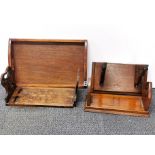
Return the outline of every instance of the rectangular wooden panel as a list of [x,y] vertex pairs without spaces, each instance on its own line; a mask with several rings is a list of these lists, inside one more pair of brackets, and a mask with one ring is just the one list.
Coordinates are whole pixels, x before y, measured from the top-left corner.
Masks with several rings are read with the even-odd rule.
[[137,115],[143,115],[147,116],[148,115],[148,111],[145,111],[143,104],[142,97],[140,96],[128,96],[122,95],[104,94],[97,94],[91,93],[89,97],[90,97],[89,101],[88,99],[85,107],[85,111],[103,112],[113,113],[124,114],[131,114],[136,116]]
[[93,78],[94,84],[93,88],[94,90],[103,91],[119,92],[128,93],[141,93],[141,88],[137,87],[135,87],[135,66],[138,66],[136,65],[121,64],[107,63],[106,72],[105,70],[104,85],[102,86],[100,85],[100,81],[102,69],[102,67],[104,63],[95,63]]
[[79,86],[82,87],[84,82],[87,78],[86,71],[87,73],[86,56],[86,41],[51,41],[46,41],[48,42],[37,40],[12,40],[11,45],[11,64],[14,69],[15,73],[15,81],[17,86],[50,86],[59,87],[57,86],[64,87],[74,87],[77,80],[77,75],[79,78]]
[[9,105],[20,106],[26,105],[29,106],[46,106],[69,107],[73,107],[74,103],[76,99],[76,95],[75,90],[74,88],[47,88],[25,87],[17,87],[12,96],[9,102]]

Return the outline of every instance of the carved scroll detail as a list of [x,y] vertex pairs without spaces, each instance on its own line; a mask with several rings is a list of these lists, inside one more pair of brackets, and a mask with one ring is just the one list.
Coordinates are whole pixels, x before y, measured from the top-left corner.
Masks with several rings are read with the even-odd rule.
[[14,75],[13,69],[12,71],[11,67],[7,67],[6,72],[2,74],[1,79],[1,83],[4,88],[5,88],[6,92],[6,98],[5,99],[6,103],[8,103],[10,98],[12,95],[16,87],[15,83],[14,82],[14,78],[13,73]]

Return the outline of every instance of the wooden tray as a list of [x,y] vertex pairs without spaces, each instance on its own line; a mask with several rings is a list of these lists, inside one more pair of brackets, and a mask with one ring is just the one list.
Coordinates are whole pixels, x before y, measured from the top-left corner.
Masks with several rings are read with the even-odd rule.
[[125,64],[103,63],[93,63],[92,72],[91,85],[89,89],[89,92],[87,96],[85,107],[85,111],[98,112],[102,112],[116,114],[124,114],[138,116],[148,116],[149,114],[149,107],[151,102],[152,96],[152,84],[151,82],[147,82],[147,75],[148,65],[137,65]]
[[49,40],[27,39],[9,39],[9,67],[7,67],[6,72],[2,75],[2,79],[1,84],[5,87],[7,94],[6,101],[7,105],[17,105],[52,106],[73,107],[76,100],[76,93],[78,87],[84,87],[87,80],[87,40]]

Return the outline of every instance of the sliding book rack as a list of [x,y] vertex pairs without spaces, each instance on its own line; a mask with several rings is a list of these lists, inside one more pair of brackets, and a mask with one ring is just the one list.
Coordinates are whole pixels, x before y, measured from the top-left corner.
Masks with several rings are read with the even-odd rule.
[[6,90],[7,95],[5,99],[7,105],[11,105],[20,106],[24,105],[33,106],[48,106],[69,107],[73,107],[75,104],[77,93],[77,87],[84,87],[87,79],[87,40],[54,40],[20,39],[10,39],[9,42],[9,57],[8,55],[9,65],[3,75],[2,73],[1,84]]
[[85,105],[85,111],[96,112],[102,112],[116,114],[123,114],[137,116],[148,116],[149,114],[149,107],[151,102],[152,94],[152,84],[151,82],[147,82],[147,79],[148,65],[132,65],[126,64],[104,63],[100,63],[94,62],[92,66],[92,71],[91,84],[87,97]]

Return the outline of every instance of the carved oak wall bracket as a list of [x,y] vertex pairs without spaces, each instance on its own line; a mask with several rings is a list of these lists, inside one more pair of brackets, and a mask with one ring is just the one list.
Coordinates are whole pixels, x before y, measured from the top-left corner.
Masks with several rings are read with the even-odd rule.
[[5,88],[6,92],[6,98],[5,99],[6,103],[8,103],[10,98],[11,98],[12,95],[16,87],[15,83],[14,82],[14,73],[11,67],[7,67],[5,73],[2,74],[1,79],[1,83],[4,88]]

